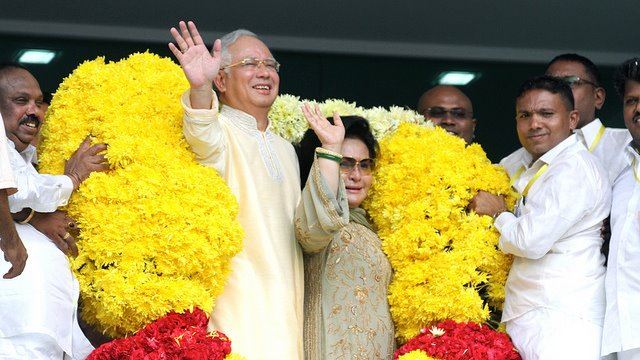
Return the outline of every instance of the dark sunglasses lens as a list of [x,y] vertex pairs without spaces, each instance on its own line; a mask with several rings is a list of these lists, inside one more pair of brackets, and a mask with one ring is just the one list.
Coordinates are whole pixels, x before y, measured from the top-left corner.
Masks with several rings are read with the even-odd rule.
[[467,115],[465,110],[463,109],[453,109],[449,111],[449,112],[452,117],[456,119],[462,119],[466,118]]
[[353,169],[357,162],[355,159],[347,157],[343,157],[343,158],[340,164],[340,168],[343,170],[349,171],[352,169]]
[[436,107],[428,110],[428,115],[431,117],[437,118],[441,118],[445,116],[446,115],[446,111],[442,108],[438,107]]
[[371,172],[374,168],[375,164],[373,159],[364,159],[360,161],[360,167],[363,172]]

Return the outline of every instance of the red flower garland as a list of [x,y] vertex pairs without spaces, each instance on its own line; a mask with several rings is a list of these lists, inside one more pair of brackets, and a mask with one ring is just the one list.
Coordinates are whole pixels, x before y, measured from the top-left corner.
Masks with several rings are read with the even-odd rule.
[[205,313],[200,309],[196,308],[193,312],[186,312],[182,314],[172,312],[146,326],[131,337],[115,340],[101,346],[90,354],[87,360],[143,359],[145,360],[178,359],[205,360],[203,359],[223,360],[231,351],[231,342],[222,332],[207,333],[207,327],[208,319]]
[[427,328],[422,329],[420,334],[410,340],[396,351],[394,355],[394,360],[400,356],[415,350],[424,350],[429,356],[444,360],[520,360],[521,358],[507,335],[493,330],[487,326],[473,323],[457,323],[451,320],[447,320],[436,325],[440,329],[445,331],[442,335],[434,334]]

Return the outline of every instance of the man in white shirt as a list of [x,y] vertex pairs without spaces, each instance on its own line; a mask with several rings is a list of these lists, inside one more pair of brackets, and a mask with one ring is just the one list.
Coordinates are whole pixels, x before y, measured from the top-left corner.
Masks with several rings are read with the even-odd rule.
[[0,115],[0,250],[3,253],[4,259],[12,265],[8,272],[2,277],[6,279],[11,279],[21,274],[25,266],[27,258],[27,252],[19,236],[16,231],[12,217],[9,211],[8,196],[16,192],[16,187],[8,156],[4,126],[1,114]]
[[513,153],[501,161],[521,196],[514,213],[508,212],[502,198],[482,191],[471,201],[470,208],[479,214],[494,216],[496,229],[500,232],[499,246],[503,252],[515,255],[506,285],[506,295],[502,320],[516,347],[524,359],[599,359],[604,311],[604,257],[600,251],[601,243],[600,228],[610,209],[611,195],[606,173],[596,159],[571,132],[577,124],[579,116],[574,106],[571,90],[565,82],[553,77],[545,76],[526,81],[520,88],[516,101],[516,123],[518,136],[524,148]]
[[561,78],[570,85],[573,93],[575,105],[580,117],[575,132],[588,149],[596,156],[608,173],[611,185],[624,166],[622,151],[630,141],[629,133],[626,129],[606,128],[596,116],[596,111],[600,110],[604,104],[606,97],[606,92],[603,88],[599,71],[595,64],[586,57],[576,54],[567,53],[557,56],[549,62],[545,74]]
[[[105,144],[90,146],[89,139],[85,141],[67,162],[64,175],[46,175],[37,173],[32,164],[35,148],[30,144],[39,132],[43,115],[41,104],[42,94],[37,80],[24,68],[18,65],[5,65],[0,67],[0,114],[2,114],[6,146],[17,192],[9,197],[9,207],[12,213],[26,212],[26,217],[15,226],[29,254],[29,260],[21,276],[10,281],[0,281],[0,359],[61,359],[65,356],[75,359],[83,359],[94,349],[79,328],[76,317],[79,288],[77,280],[73,277],[67,257],[56,246],[67,252],[74,246],[73,237],[67,232],[73,221],[65,216],[52,218],[48,214],[55,213],[57,208],[66,204],[71,194],[92,172],[108,169],[104,156],[97,154],[107,148]],[[33,223],[36,212],[49,219],[38,224]],[[40,224],[57,231],[46,235]],[[11,266],[0,260],[0,272]],[[55,225],[62,220],[62,226]]]
[[472,142],[475,136],[474,132],[477,122],[473,115],[473,107],[470,99],[457,87],[446,85],[437,85],[422,94],[418,102],[417,111],[427,119],[431,120],[434,124],[463,139],[468,145]]
[[623,117],[632,139],[622,153],[625,160],[625,167],[614,183],[612,197],[611,226],[611,242],[606,279],[606,294],[607,304],[604,325],[602,355],[617,353],[617,360],[640,360],[640,158],[640,58],[632,58],[621,65],[616,74],[616,87],[623,99]]
[[[194,24],[180,22],[179,30],[172,27],[171,33],[177,43],[168,45],[180,63],[191,87],[182,97],[185,136],[200,163],[215,168],[226,181],[239,202],[239,220],[245,232],[242,251],[232,259],[231,272],[223,292],[216,300],[209,324],[210,329],[223,331],[232,341],[234,351],[252,360],[267,359],[302,359],[303,298],[304,294],[302,253],[295,238],[294,227],[294,213],[300,198],[300,184],[298,162],[292,145],[269,130],[268,113],[278,94],[280,65],[274,58],[267,46],[248,30],[237,30],[215,41],[211,54],[207,49]],[[219,110],[218,98],[211,89],[214,83],[223,105]]]

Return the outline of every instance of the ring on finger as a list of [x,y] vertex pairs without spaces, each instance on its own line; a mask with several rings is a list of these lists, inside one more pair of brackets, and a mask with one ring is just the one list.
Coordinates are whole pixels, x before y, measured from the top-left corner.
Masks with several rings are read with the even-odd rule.
[[66,240],[72,236],[68,233],[70,232],[66,232],[63,237],[63,240]]

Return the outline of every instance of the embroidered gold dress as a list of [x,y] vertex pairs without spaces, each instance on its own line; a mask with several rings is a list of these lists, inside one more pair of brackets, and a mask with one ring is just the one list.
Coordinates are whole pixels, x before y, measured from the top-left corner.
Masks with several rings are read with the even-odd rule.
[[394,331],[387,300],[387,290],[392,274],[391,266],[381,249],[381,242],[377,235],[367,227],[350,219],[344,184],[340,182],[338,200],[332,193],[314,162],[296,214],[296,234],[305,254],[304,350],[306,360],[357,359],[391,359],[394,351]]

